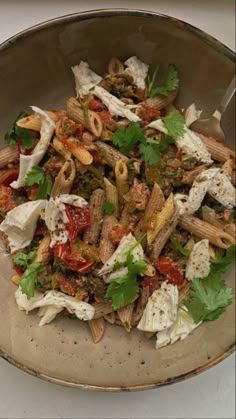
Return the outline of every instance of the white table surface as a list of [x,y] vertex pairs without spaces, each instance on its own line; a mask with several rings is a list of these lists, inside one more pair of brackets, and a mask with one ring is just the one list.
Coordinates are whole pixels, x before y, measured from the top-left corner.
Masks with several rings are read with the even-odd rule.
[[[215,367],[196,377],[178,384],[144,392],[130,393],[97,393],[81,391],[59,386],[42,381],[21,371],[0,359],[0,418],[7,418],[173,418],[219,418],[226,419],[235,418],[235,358],[232,354],[228,359]],[[138,0],[134,1],[68,0],[0,0],[0,42],[20,31],[39,22],[58,16],[83,10],[96,9],[108,7],[130,7],[156,11],[180,18],[206,31],[231,48],[235,50],[235,11],[234,0],[156,0],[150,1]]]

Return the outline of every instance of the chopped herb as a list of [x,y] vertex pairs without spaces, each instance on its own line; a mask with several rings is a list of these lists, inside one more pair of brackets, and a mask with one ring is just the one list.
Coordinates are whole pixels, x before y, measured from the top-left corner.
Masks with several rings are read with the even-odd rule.
[[158,71],[159,71],[160,65],[158,64],[155,68],[155,69],[151,77],[148,74],[147,81],[147,95],[148,97],[152,97],[155,96],[156,92],[156,89],[154,85],[155,84]]
[[168,131],[168,135],[174,139],[176,139],[184,134],[185,130],[185,121],[183,116],[176,110],[173,110],[169,115],[165,116],[162,120],[164,124]]
[[158,65],[155,70],[151,78],[149,76],[148,78],[148,82],[147,93],[148,97],[153,97],[157,95],[167,96],[174,90],[178,87],[179,83],[179,78],[178,73],[174,65],[169,65],[168,70],[167,76],[165,80],[161,86],[155,86],[156,78],[160,66]]
[[29,264],[33,261],[36,256],[36,251],[32,251],[27,254],[22,252],[23,251],[19,251],[13,256],[13,260],[14,264],[23,268],[27,268]]
[[111,215],[115,210],[115,206],[112,202],[108,202],[108,201],[104,203],[102,208],[104,213],[108,215]]
[[127,155],[131,150],[134,145],[138,143],[145,143],[146,141],[146,137],[143,130],[137,122],[132,122],[132,124],[128,127],[122,127],[117,130],[111,139],[114,145],[118,146],[121,152]]
[[21,140],[23,149],[29,149],[33,148],[35,135],[30,130],[20,127],[16,124],[18,120],[28,116],[28,114],[24,112],[21,112],[17,117],[13,124],[13,126],[9,129],[5,135],[5,139],[9,142],[10,145],[14,145],[18,144],[18,141]]
[[31,170],[27,175],[25,181],[26,186],[31,186],[34,184],[38,184],[39,188],[36,195],[34,199],[46,199],[50,194],[53,186],[53,182],[50,178],[46,178],[45,173],[42,167],[38,166],[34,166]]
[[170,240],[171,242],[174,248],[174,249],[178,250],[181,254],[185,256],[189,256],[190,254],[190,250],[187,249],[182,246],[181,245],[172,235],[170,238]]
[[43,269],[42,265],[41,264],[36,262],[29,265],[20,279],[19,284],[23,293],[26,294],[28,300],[34,296],[35,291],[37,287],[37,279],[38,275]]
[[202,206],[202,211],[208,213],[210,213],[212,210],[210,207],[206,206]]

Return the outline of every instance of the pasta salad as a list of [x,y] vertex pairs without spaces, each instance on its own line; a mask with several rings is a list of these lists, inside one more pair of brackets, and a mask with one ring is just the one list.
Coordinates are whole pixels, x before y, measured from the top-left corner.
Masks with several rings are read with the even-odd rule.
[[232,301],[233,294],[223,278],[224,273],[233,261],[235,252],[235,153],[227,146],[192,130],[190,125],[202,115],[193,103],[186,110],[176,108],[175,101],[179,88],[179,75],[175,66],[169,64],[162,79],[159,64],[153,71],[134,55],[122,63],[117,57],[110,60],[105,76],[97,75],[84,60],[72,68],[75,81],[75,96],[67,99],[65,109],[47,110],[32,105],[32,113],[21,112],[5,136],[8,145],[0,152],[0,233],[5,251],[10,254],[15,272],[12,281],[16,286],[15,299],[19,309],[28,313],[38,308],[39,326],[47,325],[60,313],[86,321],[95,344],[102,339],[107,323],[123,326],[129,332],[135,327],[149,337],[156,336],[156,349],[184,339],[203,322],[217,319]]

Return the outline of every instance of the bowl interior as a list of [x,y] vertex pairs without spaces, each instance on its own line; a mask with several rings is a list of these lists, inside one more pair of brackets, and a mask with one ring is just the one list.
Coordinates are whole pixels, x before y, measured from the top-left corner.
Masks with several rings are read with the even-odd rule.
[[[181,81],[178,103],[179,107],[185,107],[193,102],[207,115],[214,111],[234,73],[233,53],[216,41],[199,31],[180,21],[143,12],[111,11],[102,11],[61,18],[39,26],[5,43],[0,49],[0,90],[1,94],[0,111],[0,139],[19,111],[25,109],[30,105],[36,105],[45,109],[64,108],[67,96],[75,94],[71,66],[86,60],[97,73],[102,74],[106,71],[109,60],[113,55],[123,60],[134,54],[153,67],[160,62],[164,69],[171,62],[179,68]],[[14,286],[10,280],[12,272],[10,260],[1,253],[0,258],[0,301],[0,352],[7,359],[33,373],[56,382],[85,388],[124,389],[146,388],[179,380],[202,370],[224,358],[232,349],[234,341],[234,304],[230,306],[218,321],[205,323],[184,341],[156,351],[152,340],[147,340],[135,329],[129,335],[120,327],[108,327],[103,341],[96,345],[92,344],[86,325],[78,321],[59,317],[51,324],[39,329],[37,315],[32,314],[27,317],[24,312],[19,312],[14,301]],[[225,123],[228,142],[233,144],[233,112]],[[227,276],[228,285],[234,288],[234,275],[232,270]],[[5,145],[2,139],[1,148]]]

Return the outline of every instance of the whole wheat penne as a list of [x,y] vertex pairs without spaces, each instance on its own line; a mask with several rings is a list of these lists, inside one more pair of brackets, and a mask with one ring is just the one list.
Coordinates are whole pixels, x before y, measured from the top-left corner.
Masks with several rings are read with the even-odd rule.
[[234,186],[236,186],[236,170],[233,170],[231,181]]
[[67,108],[67,113],[70,118],[76,122],[78,122],[85,126],[85,127],[95,135],[95,137],[100,137],[102,133],[103,129],[103,124],[101,119],[99,115],[95,112],[88,110],[87,115],[85,115],[85,113],[81,107],[79,103],[75,98],[72,97],[67,100],[66,106]]
[[149,287],[147,286],[146,286],[142,288],[140,295],[138,299],[136,307],[133,312],[132,321],[132,325],[137,325],[140,320],[142,316],[150,295]]
[[120,224],[124,227],[127,227],[129,225],[130,221],[130,210],[131,212],[129,204],[125,204],[122,211],[120,220]]
[[190,216],[181,216],[179,220],[179,225],[184,229],[190,232],[198,237],[202,239],[208,239],[210,243],[220,248],[226,249],[235,243],[235,239],[224,231],[198,218],[188,215]]
[[186,300],[187,300],[189,296],[190,290],[189,283],[185,283],[187,284],[180,290],[179,291],[179,306],[182,306],[185,299]]
[[102,338],[104,334],[105,330],[105,322],[102,316],[99,318],[90,320],[88,323],[91,332],[92,338],[94,343],[98,343]]
[[202,216],[203,220],[212,225],[220,229],[224,230],[224,223],[220,220],[218,219],[214,210],[213,209],[209,211],[210,212],[202,210]]
[[132,303],[117,310],[117,315],[125,329],[126,329],[129,333],[132,327],[132,316],[134,308],[134,303]]
[[95,311],[93,319],[96,319],[111,313],[115,311],[114,310],[112,306],[111,302],[103,302],[99,303],[94,303],[93,306],[95,309]]
[[17,146],[10,146],[0,150],[0,168],[4,167],[5,166],[9,163],[16,161],[19,157],[19,151]]
[[233,223],[228,223],[230,224],[225,224],[224,229],[225,232],[230,235],[235,239],[236,235],[236,225]]
[[115,168],[116,163],[120,160],[125,161],[123,162],[128,163],[128,158],[117,150],[105,143],[100,141],[97,141],[96,144],[97,145],[99,154],[106,163],[113,168]]
[[91,153],[83,147],[77,146],[76,148],[72,148],[71,151],[74,156],[78,160],[84,165],[86,166],[91,164],[93,161],[93,157]]
[[119,208],[118,195],[117,187],[112,184],[107,178],[104,178],[105,191],[106,195],[106,201],[113,204],[114,206],[114,210],[113,214],[116,216],[118,216],[119,212]]
[[103,222],[100,241],[99,246],[99,255],[102,262],[105,263],[110,257],[113,253],[115,249],[114,245],[113,244],[110,239],[110,233],[112,230],[117,224],[117,219],[112,215],[105,215],[103,221]]
[[144,335],[146,339],[150,339],[156,335],[156,332],[144,332]]
[[92,194],[89,203],[91,215],[91,222],[90,226],[86,229],[83,236],[83,240],[88,243],[93,245],[97,244],[101,230],[102,226],[103,208],[104,201],[105,195],[104,191],[101,189],[96,189]]
[[[39,132],[40,132],[41,126],[41,119],[40,115],[36,114],[33,114],[26,117],[20,119],[16,122],[17,126],[27,129],[33,130]],[[58,119],[58,115],[57,112],[49,111],[45,111],[51,119],[55,121],[55,123]]]
[[51,144],[52,148],[56,151],[61,155],[63,156],[65,160],[67,160],[71,158],[71,154],[72,154],[70,150],[66,148],[65,147],[62,143],[58,138],[54,138]]
[[234,163],[233,159],[230,159],[228,160],[223,164],[222,169],[225,175],[229,177],[230,178],[232,178]]
[[155,214],[153,222],[153,230],[149,229],[147,232],[147,241],[148,245],[152,244],[159,232],[169,220],[170,220],[174,213],[175,209],[174,198],[172,193],[171,193],[166,201],[163,206],[162,210],[159,212]]
[[164,109],[165,108],[171,103],[175,100],[175,99],[177,95],[178,91],[177,89],[173,91],[166,97],[160,95],[150,98],[149,98],[143,102],[140,103],[143,104],[147,106],[152,107],[158,110]]
[[161,252],[169,238],[174,231],[178,223],[179,217],[179,212],[176,208],[172,216],[166,224],[160,231],[156,237],[150,249],[150,258],[151,262],[156,262]]
[[235,159],[235,152],[228,147],[224,144],[213,139],[214,138],[209,138],[205,136],[202,134],[197,133],[198,136],[202,139],[206,146],[213,159],[220,162],[225,162],[230,159]]
[[124,66],[122,62],[117,58],[116,57],[112,57],[109,62],[108,67],[108,73],[112,75],[119,74],[123,72],[124,70]]
[[117,185],[118,194],[122,197],[127,193],[129,189],[128,176],[128,170],[127,165],[123,160],[119,160],[115,165],[116,187]]
[[74,163],[72,159],[68,159],[64,164],[58,174],[55,180],[51,193],[51,197],[55,198],[57,196],[61,194],[69,193],[73,184],[75,178],[76,172]]
[[36,258],[35,258],[34,262],[42,263],[43,264],[47,264],[50,259],[51,252],[50,251],[50,240],[51,240],[49,235],[46,235],[40,242],[38,247],[37,250]]

